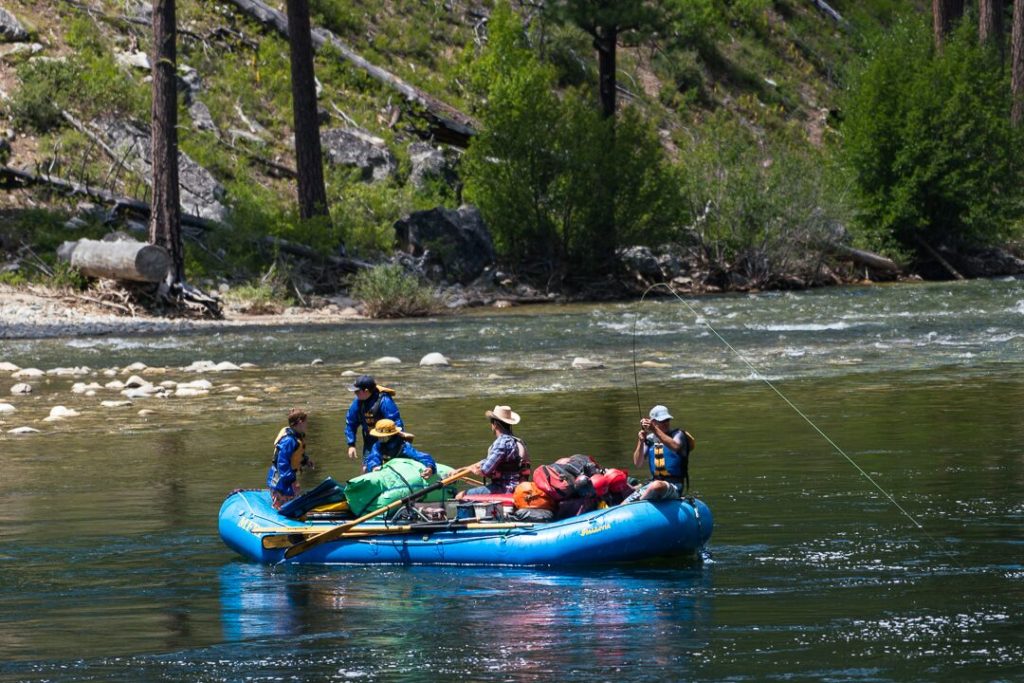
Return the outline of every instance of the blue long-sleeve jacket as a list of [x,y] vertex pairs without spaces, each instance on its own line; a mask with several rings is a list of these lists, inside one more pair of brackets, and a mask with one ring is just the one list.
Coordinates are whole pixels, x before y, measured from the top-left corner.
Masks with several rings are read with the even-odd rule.
[[410,444],[397,437],[393,437],[385,442],[377,441],[365,457],[364,462],[365,471],[369,472],[391,459],[402,457],[415,460],[423,465],[437,471],[436,461],[427,453],[419,451]]
[[361,428],[363,439],[363,448],[364,454],[372,448],[378,439],[369,434],[369,430],[381,419],[389,419],[395,422],[399,430],[405,429],[396,403],[387,393],[377,392],[365,401],[353,400],[346,414],[345,438],[348,446],[355,446],[357,429]]
[[274,458],[267,475],[267,486],[287,496],[295,495],[293,487],[297,477],[297,472],[292,466],[292,456],[301,444],[293,431],[289,428],[283,436],[276,442]]

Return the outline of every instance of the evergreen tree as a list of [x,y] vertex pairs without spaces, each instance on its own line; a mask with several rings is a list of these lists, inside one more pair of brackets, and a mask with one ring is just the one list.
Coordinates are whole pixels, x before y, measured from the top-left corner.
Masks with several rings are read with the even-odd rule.
[[152,211],[149,226],[149,242],[164,247],[170,255],[172,264],[167,284],[183,283],[184,279],[184,258],[180,222],[180,205],[178,159],[176,59],[176,17],[175,0],[154,0],[152,16],[153,42],[152,69],[152,155],[153,194]]

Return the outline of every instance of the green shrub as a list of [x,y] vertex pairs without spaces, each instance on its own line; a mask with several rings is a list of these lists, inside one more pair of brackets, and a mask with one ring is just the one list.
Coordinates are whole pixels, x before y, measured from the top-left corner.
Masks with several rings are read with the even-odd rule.
[[240,312],[255,315],[276,314],[281,312],[284,307],[293,303],[288,293],[286,284],[279,278],[267,278],[236,286],[224,293],[223,298],[226,304]]
[[696,239],[717,269],[742,273],[758,285],[770,284],[776,276],[816,268],[821,245],[836,226],[845,223],[848,212],[838,174],[833,172],[828,151],[808,147],[797,130],[770,140],[759,139],[750,131],[724,114],[719,114],[695,131],[695,139],[681,150],[679,171],[684,187],[690,236],[680,235],[681,240]]
[[436,293],[429,287],[419,282],[416,277],[408,273],[400,265],[382,265],[370,269],[361,271],[354,276],[351,286],[351,295],[364,303],[367,315],[374,318],[390,318],[424,316],[435,314],[444,309]]
[[845,102],[844,160],[853,177],[858,213],[859,234],[866,246],[891,251],[920,249],[922,241],[931,244],[994,243],[1018,235],[1024,210],[1024,154],[1020,131],[1013,130],[1007,118],[1010,109],[1008,69],[1001,68],[997,54],[977,44],[976,31],[968,20],[950,37],[941,53],[934,50],[930,26],[916,19],[898,23],[895,29],[876,39],[869,56],[853,82]]

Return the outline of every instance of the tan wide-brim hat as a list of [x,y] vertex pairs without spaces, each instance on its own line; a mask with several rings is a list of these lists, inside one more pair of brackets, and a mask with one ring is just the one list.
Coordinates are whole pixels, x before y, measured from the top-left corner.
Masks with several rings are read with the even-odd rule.
[[380,419],[369,432],[373,436],[379,438],[386,438],[394,436],[398,436],[410,442],[415,437],[410,433],[404,432],[398,428],[395,422],[389,419]]
[[513,411],[510,406],[504,405],[499,405],[490,410],[485,412],[485,416],[492,419],[496,419],[508,425],[514,425],[519,423],[521,419],[519,415]]

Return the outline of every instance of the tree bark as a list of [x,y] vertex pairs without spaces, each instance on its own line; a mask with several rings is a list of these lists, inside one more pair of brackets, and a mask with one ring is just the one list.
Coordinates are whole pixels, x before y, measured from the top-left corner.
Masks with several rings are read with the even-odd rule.
[[979,0],[979,43],[994,42],[1002,54],[1003,38],[1003,18],[1004,4],[1003,0]]
[[957,21],[962,17],[964,4],[962,0],[932,0],[933,22],[933,29],[936,48],[941,49],[947,36]]
[[178,167],[175,0],[153,0],[152,109],[152,160],[153,192],[152,213],[149,226],[149,242],[166,249],[171,259],[171,268],[167,274],[168,284],[184,282],[184,259],[180,222],[181,218]]
[[1024,0],[1017,0],[1014,4],[1011,37],[1011,83],[1012,103],[1011,120],[1014,126],[1019,126],[1024,119]]
[[163,281],[171,267],[171,259],[164,247],[133,241],[107,242],[85,239],[75,242],[65,242],[58,251],[58,256],[85,275],[92,277],[155,283]]
[[605,119],[615,117],[617,96],[616,87],[616,57],[618,30],[614,27],[597,28],[594,40],[594,45],[598,53],[599,73],[599,93],[602,115]]
[[293,104],[294,135],[298,176],[298,191],[300,218],[307,219],[319,216],[329,216],[323,169],[323,163],[318,120],[309,8],[309,0],[287,0],[288,26]]

